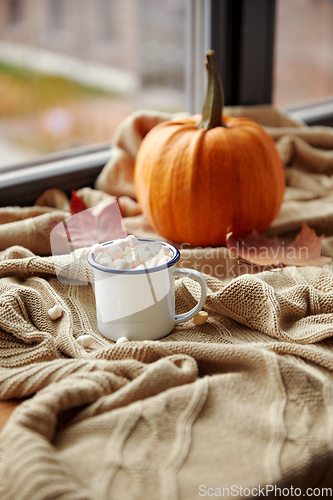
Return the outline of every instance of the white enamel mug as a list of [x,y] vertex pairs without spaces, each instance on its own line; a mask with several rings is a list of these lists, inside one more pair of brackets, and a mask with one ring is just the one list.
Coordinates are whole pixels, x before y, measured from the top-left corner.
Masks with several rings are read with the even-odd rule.
[[[172,253],[172,259],[166,264],[140,270],[122,270],[110,268],[101,265],[95,261],[92,251],[88,252],[87,261],[94,269],[96,309],[98,330],[106,337],[114,341],[124,336],[131,340],[157,340],[171,333],[175,325],[193,318],[202,308],[207,296],[207,285],[204,276],[196,270],[176,268],[175,265],[180,257],[179,251],[174,246],[161,241],[149,239],[139,239],[140,242],[155,243],[160,243],[170,249]],[[180,315],[175,315],[175,293],[174,276],[190,277],[199,283],[201,287],[201,296],[197,305],[188,312]],[[103,247],[109,245],[112,241],[103,243]]]

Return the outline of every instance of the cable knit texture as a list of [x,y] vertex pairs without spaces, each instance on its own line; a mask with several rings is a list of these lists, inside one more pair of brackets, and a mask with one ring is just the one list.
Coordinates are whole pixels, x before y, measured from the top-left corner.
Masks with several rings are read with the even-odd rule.
[[[277,487],[312,488],[333,487],[333,266],[296,268],[259,272],[244,264],[240,265],[227,248],[196,249],[182,245],[179,266],[195,268],[206,275],[208,295],[204,308],[210,315],[205,325],[197,326],[190,321],[176,326],[171,334],[158,341],[145,341],[116,344],[103,337],[97,329],[92,273],[86,261],[87,248],[75,249],[74,267],[70,255],[50,256],[50,233],[54,219],[61,222],[70,215],[59,206],[47,207],[47,200],[58,199],[50,193],[39,199],[40,206],[28,208],[8,207],[0,210],[0,395],[3,401],[17,398],[24,400],[9,417],[0,437],[0,500],[151,500],[191,500],[200,497],[199,491],[232,492],[231,487],[238,488],[235,498],[243,498],[239,488]],[[282,209],[267,232],[268,236],[278,235],[285,242],[292,241],[304,220],[320,234],[325,233],[322,253],[333,258],[333,132],[331,128],[302,126],[271,107],[226,109],[236,116],[247,116],[261,123],[275,140],[286,169],[287,189]],[[134,199],[133,171],[135,155],[141,140],[150,128],[169,116],[143,110],[129,117],[117,130],[111,159],[97,180],[98,190],[86,188],[78,192],[89,207],[119,197],[127,231],[139,237],[160,237],[151,230]],[[200,297],[200,286],[188,277],[175,281],[176,314],[189,311]],[[93,345],[85,350],[75,340],[85,333],[94,337]],[[47,310],[56,304],[61,306],[63,315],[53,322]],[[87,284],[70,284],[56,277],[60,267],[64,276]]]

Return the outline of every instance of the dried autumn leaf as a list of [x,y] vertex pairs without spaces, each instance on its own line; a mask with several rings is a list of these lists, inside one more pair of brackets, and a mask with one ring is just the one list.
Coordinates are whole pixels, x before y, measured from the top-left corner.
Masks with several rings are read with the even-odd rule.
[[56,188],[52,188],[45,191],[35,202],[35,206],[44,206],[56,208],[60,210],[63,210],[67,212],[70,210],[70,206],[68,198],[64,192]]
[[243,240],[237,240],[231,232],[227,236],[226,242],[229,249],[241,259],[248,262],[262,267],[269,266],[322,266],[332,261],[332,258],[321,256],[321,248],[324,235],[317,237],[314,229],[310,229],[304,221],[300,232],[295,239],[289,246],[283,246],[278,240],[276,236],[274,239],[268,239],[254,231],[247,237]]
[[70,211],[71,215],[74,215],[88,209],[88,207],[84,202],[77,194],[75,190],[72,190],[71,195],[70,207]]

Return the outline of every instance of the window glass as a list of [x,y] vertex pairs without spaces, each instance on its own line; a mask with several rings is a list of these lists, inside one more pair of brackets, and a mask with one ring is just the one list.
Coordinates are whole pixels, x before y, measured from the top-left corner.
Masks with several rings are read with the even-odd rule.
[[9,22],[12,26],[13,25],[17,24],[20,20],[21,0],[8,0],[8,6]]
[[175,112],[185,109],[185,56],[187,35],[186,31],[189,2],[185,0],[65,0],[13,0],[0,3],[0,143],[0,167],[51,152],[109,141],[120,121],[136,109],[147,108]]
[[274,97],[274,103],[280,106],[287,107],[306,104],[319,100],[333,99],[333,0],[277,0],[277,18],[275,44]]
[[64,16],[65,12],[64,5],[64,0],[49,0],[48,12],[49,18],[49,22],[51,30],[61,30],[65,28],[64,23]]
[[100,4],[98,8],[99,12],[100,24],[100,30],[101,38],[106,41],[113,40],[115,36],[115,26],[116,12],[113,12],[114,5],[114,1],[110,0],[99,0]]

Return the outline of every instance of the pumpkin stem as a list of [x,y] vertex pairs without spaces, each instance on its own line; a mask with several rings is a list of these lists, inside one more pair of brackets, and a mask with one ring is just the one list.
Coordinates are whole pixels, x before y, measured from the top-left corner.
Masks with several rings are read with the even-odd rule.
[[208,76],[207,92],[202,114],[202,120],[195,126],[200,129],[202,128],[208,130],[219,126],[226,127],[222,120],[222,115],[224,104],[224,94],[221,80],[216,60],[214,51],[212,49],[206,53],[207,60],[206,65]]

